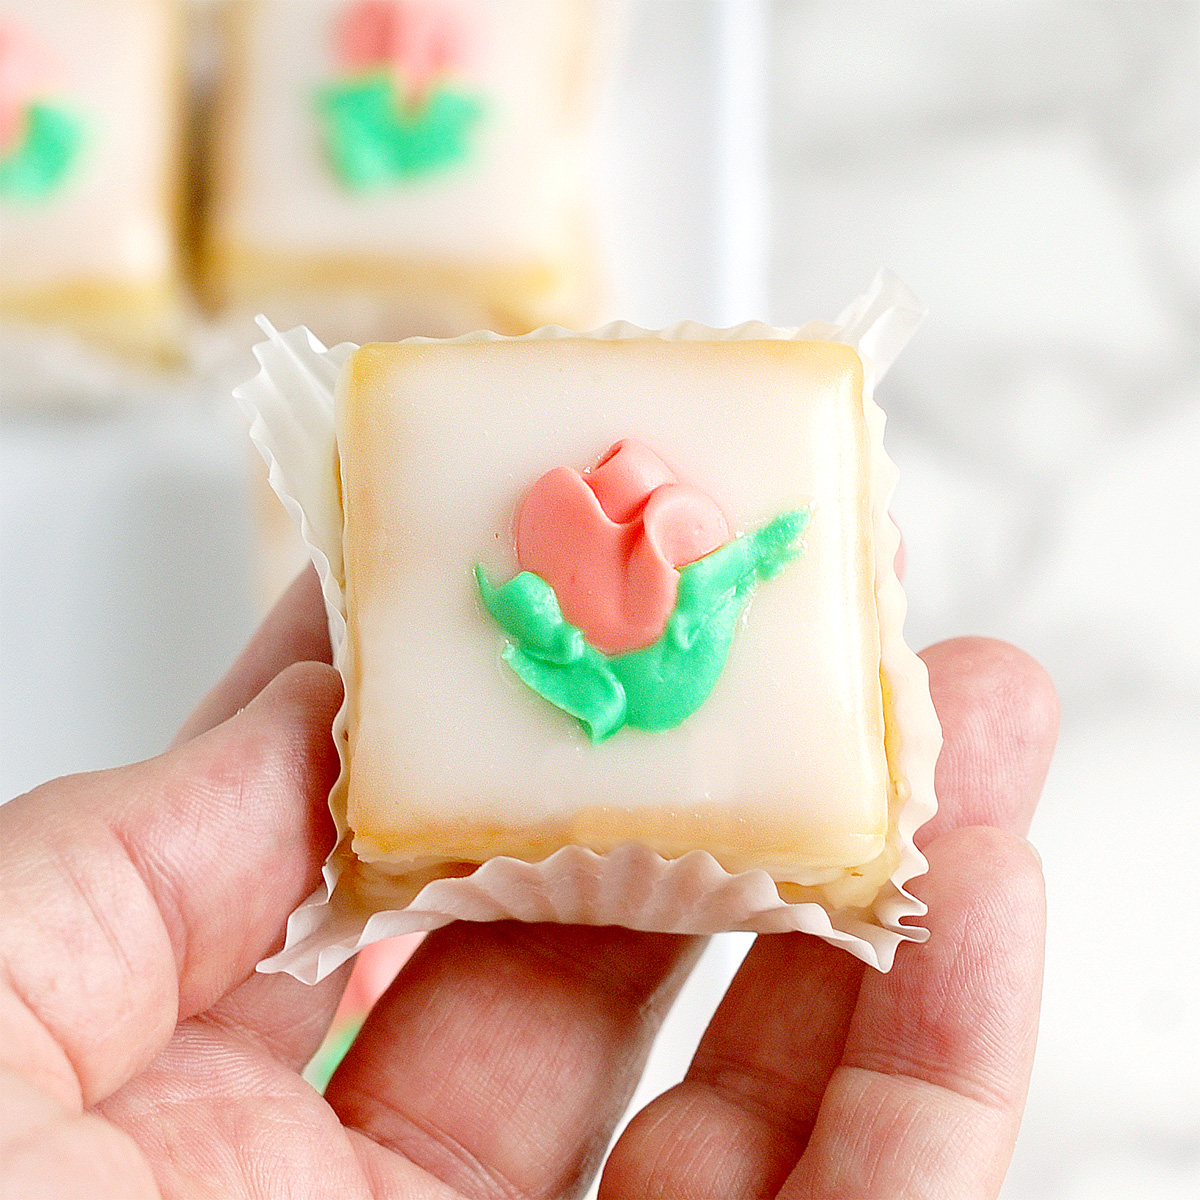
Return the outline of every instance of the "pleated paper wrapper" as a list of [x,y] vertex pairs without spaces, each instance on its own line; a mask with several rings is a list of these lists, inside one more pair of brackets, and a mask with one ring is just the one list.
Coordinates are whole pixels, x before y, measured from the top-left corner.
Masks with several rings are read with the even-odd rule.
[[[882,614],[881,666],[888,681],[894,726],[901,731],[892,770],[908,786],[892,800],[888,847],[896,864],[869,908],[840,909],[828,903],[788,902],[764,869],[729,873],[703,849],[670,860],[639,844],[624,844],[602,855],[581,846],[565,846],[538,863],[501,856],[487,860],[465,877],[435,879],[397,893],[395,881],[355,857],[346,816],[346,763],[329,799],[339,838],[322,869],[320,884],[289,918],[284,949],[258,965],[262,972],[287,972],[303,982],[316,983],[369,943],[396,935],[435,929],[456,920],[488,921],[508,919],[624,926],[640,930],[700,934],[739,930],[761,933],[802,930],[838,945],[878,970],[888,970],[902,941],[924,941],[927,931],[911,923],[926,911],[905,886],[927,868],[912,835],[936,810],[932,773],[941,741],[924,665],[900,638],[905,599],[892,565],[900,537],[886,510],[897,472],[886,456],[876,455],[874,484],[877,563],[876,598]],[[342,586],[342,526],[333,399],[340,371],[357,347],[349,342],[327,349],[303,326],[281,334],[260,318],[267,339],[255,348],[261,373],[234,391],[251,420],[250,437],[267,464],[271,484],[296,523],[321,581],[335,666],[343,671],[347,659],[345,599]],[[707,330],[690,323],[655,332],[618,322],[583,336],[552,326],[527,337],[681,338],[830,340],[854,346],[864,363],[864,404],[872,435],[878,438],[884,418],[871,394],[924,315],[921,304],[895,276],[886,271],[833,322],[813,322],[796,329],[776,329],[754,321],[728,330]],[[333,737],[344,756],[345,706],[334,722]],[[455,341],[502,340],[481,331]]]

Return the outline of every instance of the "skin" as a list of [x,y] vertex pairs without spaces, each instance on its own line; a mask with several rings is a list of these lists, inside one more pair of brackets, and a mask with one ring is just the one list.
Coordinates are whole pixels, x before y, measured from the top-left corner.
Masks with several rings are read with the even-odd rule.
[[[631,1093],[657,1027],[702,946],[698,939],[606,928],[459,923],[429,935],[381,1000],[322,1099],[297,1074],[318,1044],[346,983],[345,969],[312,989],[282,975],[255,975],[254,963],[280,946],[286,915],[310,892],[333,837],[324,799],[337,767],[327,730],[340,701],[315,580],[308,573],[295,583],[222,683],[204,700],[167,753],[142,764],[50,782],[0,810],[0,1198],[263,1197],[416,1200],[563,1198],[583,1192]],[[686,1080],[638,1114],[611,1154],[601,1183],[602,1200],[777,1197],[793,1200],[973,1200],[997,1195],[1013,1147],[1032,1064],[1040,987],[1044,917],[1040,863],[1025,838],[1058,728],[1055,694],[1044,672],[1022,652],[999,642],[960,638],[924,653],[947,742],[937,771],[942,810],[920,833],[931,867],[915,889],[929,905],[929,942],[903,946],[887,976],[804,934],[759,937],[704,1037]]]

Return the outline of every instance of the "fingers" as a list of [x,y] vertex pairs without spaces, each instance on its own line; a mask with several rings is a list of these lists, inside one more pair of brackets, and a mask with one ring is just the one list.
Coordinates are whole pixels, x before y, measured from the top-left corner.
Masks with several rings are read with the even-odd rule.
[[86,1180],[88,1200],[157,1200],[159,1193],[146,1162],[130,1138],[95,1115],[67,1109],[16,1073],[0,1067],[0,1195],[9,1198],[65,1197],[79,1195],[80,1184]]
[[563,1197],[575,1194],[596,1164],[634,1087],[658,1024],[701,949],[701,940],[614,928],[460,923],[429,935],[406,966],[400,980],[376,1006],[345,1061],[326,1089],[326,1096],[346,1124],[403,1155],[458,1192],[475,1197]]
[[359,1023],[392,981],[423,935],[415,934],[386,939],[368,946],[350,962],[315,985],[303,985],[286,974],[254,975],[203,1013],[199,1020],[245,1042],[251,1042],[266,1052],[273,1061],[298,1071],[313,1057],[332,1025],[343,1031],[349,1022]]
[[919,889],[929,904],[930,941],[906,949],[892,974],[866,976],[843,1059],[831,1078],[808,1149],[779,1194],[780,1200],[813,1200],[836,1197],[954,1196],[957,1200],[983,1200],[998,1194],[1012,1151],[1032,1065],[1040,993],[1045,901],[1039,864],[1027,844],[1009,834],[977,826],[947,834],[929,847],[930,872]]
[[[361,1200],[388,1195],[434,1199],[405,1178],[399,1163],[390,1190],[370,1191],[344,1130],[320,1096],[293,1070],[287,1069],[253,1044],[197,1018],[180,1023],[169,1045],[142,1071],[95,1110],[136,1142],[152,1170],[163,1200],[286,1197],[290,1200]],[[63,1195],[83,1195],[76,1189]]]
[[0,910],[20,917],[0,925],[0,1058],[67,1104],[89,1106],[116,1088],[164,1045],[178,1018],[201,1011],[242,981],[277,940],[287,915],[310,889],[333,836],[325,799],[338,765],[329,730],[340,699],[340,681],[330,668],[307,664],[286,671],[237,717],[166,755],[135,766],[56,781],[0,808]]
[[242,653],[224,677],[200,703],[184,724],[173,744],[179,745],[218,725],[247,705],[280,671],[297,662],[310,661],[330,663],[331,656],[324,604],[315,570],[310,566],[299,575],[265,619]]
[[983,823],[1025,836],[1041,793],[1057,737],[1059,710],[1055,689],[1044,669],[1026,653],[1004,642],[983,638],[959,638],[933,645],[922,654],[929,670],[931,693],[943,728],[944,748],[937,767],[938,814],[918,832],[917,843],[923,846],[951,828]]
[[315,985],[303,984],[285,974],[254,974],[195,1018],[196,1023],[264,1052],[272,1061],[297,1072],[302,1070],[323,1042],[346,987],[352,965],[348,963]]
[[841,1057],[846,1024],[857,995],[864,966],[843,950],[799,933],[762,936],[756,940],[705,1034],[684,1081],[655,1100],[632,1120],[608,1159],[600,1195],[608,1200],[631,1196],[730,1197],[773,1197],[807,1143],[827,1080]]
[[[329,663],[331,658],[325,609],[316,572],[311,566],[302,571],[279,599],[222,680],[207,694],[182,726],[173,743],[178,747],[223,722],[249,704],[278,674],[293,663],[309,661]],[[280,1062],[300,1069],[320,1044],[346,981],[347,972],[339,971],[315,988],[299,986],[285,976],[253,977],[208,1011],[207,1018],[241,1035],[256,1039]]]
[[[601,1195],[771,1195],[780,1186],[808,1142],[828,1080],[839,1060],[864,970],[851,956],[799,934],[758,937],[702,1040],[685,1082],[656,1100],[633,1120],[610,1158]],[[944,828],[990,820],[1014,832],[1024,832],[1041,789],[1058,722],[1053,689],[1041,668],[1024,653],[1001,642],[960,638],[931,648],[925,655],[945,740],[936,778]],[[893,973],[903,969],[910,948],[904,947]]]

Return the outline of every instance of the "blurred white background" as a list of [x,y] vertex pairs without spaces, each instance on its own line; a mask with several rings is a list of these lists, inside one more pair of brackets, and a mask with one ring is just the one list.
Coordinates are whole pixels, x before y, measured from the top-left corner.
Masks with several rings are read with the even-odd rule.
[[[1046,861],[1051,921],[1043,1028],[1034,1085],[1005,1200],[1193,1200],[1200,1192],[1200,948],[1194,903],[1200,828],[1200,503],[1200,6],[1193,0],[920,0],[631,0],[629,33],[606,126],[605,202],[621,316],[655,326],[688,316],[720,324],[757,316],[784,325],[833,315],[887,264],[924,298],[932,312],[880,392],[902,481],[894,508],[908,539],[909,639],[915,646],[969,631],[1023,644],[1052,670],[1064,701],[1063,739],[1033,836]],[[57,774],[154,754],[243,641],[257,618],[252,501],[239,419],[226,397],[194,387],[157,403],[87,415],[6,411],[0,427],[0,655],[0,794],[10,795]],[[650,1069],[648,1092],[670,1083],[741,944],[727,940],[710,954]]]
[[1200,15],[1194,3],[993,0],[905,5],[792,1],[775,6],[773,34],[771,319],[781,321],[834,307],[849,284],[885,261],[925,298],[932,313],[885,384],[891,448],[903,471],[895,509],[908,541],[909,638],[917,645],[967,631],[1003,637],[1029,648],[1055,676],[1065,710],[1060,750],[1032,836],[1045,860],[1051,914],[1041,1046],[1024,1131],[1005,1194],[1010,1200],[1172,1200],[1200,1196],[1200,974],[1193,857],[1200,842],[1200,374]]

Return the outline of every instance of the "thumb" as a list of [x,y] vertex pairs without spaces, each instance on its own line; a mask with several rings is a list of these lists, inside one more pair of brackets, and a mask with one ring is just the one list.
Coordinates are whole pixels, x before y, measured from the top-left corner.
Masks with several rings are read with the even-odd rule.
[[338,675],[326,666],[306,662],[285,670],[248,707],[202,736],[143,764],[53,781],[0,808],[0,914],[0,1061],[72,1107],[93,1105],[126,1081],[164,1046],[177,1021],[204,1009],[251,973],[257,960],[276,943],[287,915],[312,888],[333,835],[325,800],[338,766],[329,728],[341,697]]

